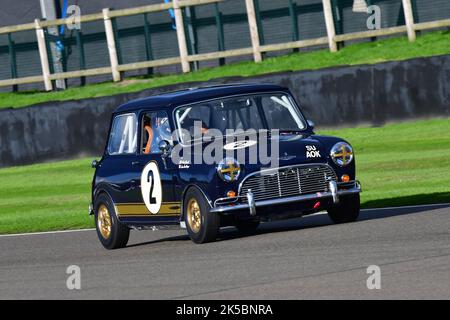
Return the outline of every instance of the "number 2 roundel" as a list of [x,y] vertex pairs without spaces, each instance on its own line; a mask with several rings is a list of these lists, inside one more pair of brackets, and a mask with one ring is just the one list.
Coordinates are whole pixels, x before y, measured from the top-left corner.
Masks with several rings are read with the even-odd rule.
[[145,167],[141,175],[141,190],[143,199],[145,204],[147,208],[152,214],[156,214],[160,211],[162,200],[162,191],[160,175],[159,171],[158,166],[155,162],[149,162]]

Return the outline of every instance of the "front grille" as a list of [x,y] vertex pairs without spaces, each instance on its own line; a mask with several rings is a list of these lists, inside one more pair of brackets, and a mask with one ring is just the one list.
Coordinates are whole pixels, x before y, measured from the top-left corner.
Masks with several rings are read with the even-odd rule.
[[320,192],[327,192],[329,188],[329,181],[336,181],[337,179],[333,170],[327,165],[301,165],[301,166],[282,168],[273,171],[271,170],[266,173],[258,173],[250,176],[244,180],[240,189],[240,196],[244,196],[243,201],[246,202],[245,196],[250,188],[256,201],[309,194]]

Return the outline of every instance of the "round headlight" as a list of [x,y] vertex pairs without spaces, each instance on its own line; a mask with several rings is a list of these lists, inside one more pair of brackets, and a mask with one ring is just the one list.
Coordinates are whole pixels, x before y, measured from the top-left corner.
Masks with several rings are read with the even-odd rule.
[[240,173],[241,170],[239,162],[236,159],[232,158],[224,158],[219,164],[217,168],[217,172],[218,174],[221,179],[227,182],[232,182],[238,180]]
[[334,162],[338,165],[342,167],[346,166],[352,162],[353,158],[353,150],[351,146],[347,143],[343,142],[339,142],[334,145],[330,152],[330,155]]

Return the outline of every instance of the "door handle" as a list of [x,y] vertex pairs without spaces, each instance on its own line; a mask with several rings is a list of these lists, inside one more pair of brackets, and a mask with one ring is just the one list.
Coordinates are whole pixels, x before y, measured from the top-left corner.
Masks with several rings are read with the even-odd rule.
[[140,161],[132,161],[132,164],[131,162],[132,166],[136,166],[141,164]]
[[130,181],[130,186],[128,190],[127,191],[133,190],[139,187],[139,182],[136,180],[134,179]]

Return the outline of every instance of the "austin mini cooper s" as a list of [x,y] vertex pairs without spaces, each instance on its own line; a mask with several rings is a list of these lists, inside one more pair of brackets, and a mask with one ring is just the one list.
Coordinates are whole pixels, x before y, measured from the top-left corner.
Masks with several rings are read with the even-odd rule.
[[108,249],[124,247],[128,241],[130,229],[156,229],[174,226],[186,229],[189,236],[195,243],[203,243],[216,240],[221,227],[234,226],[242,233],[253,233],[261,222],[300,216],[326,210],[334,223],[351,222],[358,218],[360,207],[360,185],[355,176],[355,159],[351,145],[341,138],[315,135],[313,123],[306,119],[288,89],[279,86],[241,84],[188,89],[132,101],[118,107],[112,116],[108,141],[101,160],[93,160],[95,173],[92,184],[92,201],[89,213],[95,216],[97,234],[102,245]]

